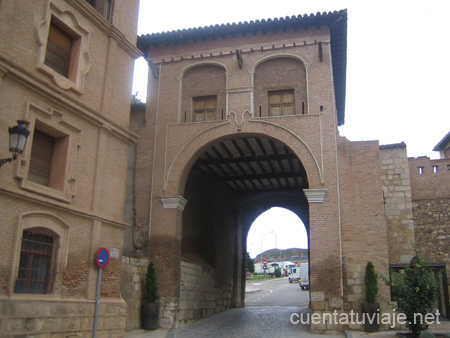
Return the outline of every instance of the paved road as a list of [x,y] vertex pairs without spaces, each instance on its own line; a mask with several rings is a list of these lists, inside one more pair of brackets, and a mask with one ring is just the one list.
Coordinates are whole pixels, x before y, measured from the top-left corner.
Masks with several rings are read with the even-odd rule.
[[287,278],[281,278],[279,279],[267,279],[267,281],[247,283],[247,291],[251,291],[246,293],[246,306],[294,306],[302,308],[307,308],[309,305],[309,290],[301,290],[297,282],[289,283]]
[[269,278],[264,281],[247,283],[246,294],[246,308],[239,308],[230,310],[217,314],[186,327],[172,332],[174,338],[194,338],[205,337],[224,338],[251,337],[266,338],[281,337],[285,338],[296,337],[318,337],[309,333],[309,325],[291,323],[291,314],[309,313],[309,290],[302,291],[298,283],[289,283],[288,278],[273,279]]
[[[138,330],[127,333],[126,338],[237,338],[243,337],[254,338],[272,338],[276,337],[291,338],[315,338],[319,336],[310,333],[310,326],[298,321],[300,315],[310,313],[309,305],[309,291],[302,291],[297,283],[289,283],[287,278],[271,279],[261,282],[247,284],[246,292],[246,307],[231,309],[201,320],[186,327],[175,330],[166,330],[160,329],[153,332]],[[320,335],[320,338],[344,338],[342,333]],[[291,317],[295,319],[293,324],[291,321]]]
[[[175,338],[239,338],[243,337],[256,338],[272,338],[276,337],[291,338],[317,338],[319,336],[309,333],[309,325],[295,324],[291,323],[290,318],[293,313],[297,314],[309,311],[309,309],[289,306],[250,306],[245,308],[237,308],[226,311],[201,320],[191,325],[181,329],[170,332],[166,337]],[[324,334],[318,338],[338,338],[344,337],[343,333],[330,335]]]

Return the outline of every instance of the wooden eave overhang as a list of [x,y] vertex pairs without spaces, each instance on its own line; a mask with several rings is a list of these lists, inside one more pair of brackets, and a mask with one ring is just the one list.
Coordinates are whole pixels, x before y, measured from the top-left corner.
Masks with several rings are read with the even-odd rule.
[[437,151],[444,150],[450,143],[450,131],[433,149],[433,151]]

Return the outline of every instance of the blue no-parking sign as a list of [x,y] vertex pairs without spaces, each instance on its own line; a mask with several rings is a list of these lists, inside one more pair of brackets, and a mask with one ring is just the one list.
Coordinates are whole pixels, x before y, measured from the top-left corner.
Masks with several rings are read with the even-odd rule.
[[101,268],[101,269],[106,267],[109,263],[109,253],[107,249],[103,247],[99,249],[98,250],[96,254],[96,262],[98,267]]
[[104,247],[102,247],[97,250],[95,257],[96,263],[99,268],[98,278],[97,285],[97,291],[95,307],[94,322],[93,334],[93,338],[97,338],[96,337],[98,318],[98,311],[100,299],[101,280],[102,276],[102,271],[109,263],[109,251]]

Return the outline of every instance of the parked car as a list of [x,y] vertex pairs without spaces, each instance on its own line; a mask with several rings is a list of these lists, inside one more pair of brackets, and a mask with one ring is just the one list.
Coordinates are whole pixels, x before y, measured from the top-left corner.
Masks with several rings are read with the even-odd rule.
[[300,282],[300,272],[299,268],[295,267],[297,268],[292,268],[289,277],[289,283],[293,283],[291,282],[296,281]]
[[300,281],[299,285],[302,290],[309,289],[309,263],[302,263],[299,268],[301,283]]

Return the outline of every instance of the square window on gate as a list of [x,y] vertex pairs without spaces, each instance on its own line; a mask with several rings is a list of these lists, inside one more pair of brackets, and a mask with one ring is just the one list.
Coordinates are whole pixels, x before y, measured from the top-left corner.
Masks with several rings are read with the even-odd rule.
[[195,97],[193,99],[193,121],[198,122],[203,121],[207,121],[216,120],[217,102],[217,96],[213,95],[215,96],[211,96]]
[[285,90],[273,91],[268,92],[269,112],[269,116],[274,116],[293,115],[295,114],[294,101],[294,89]]

